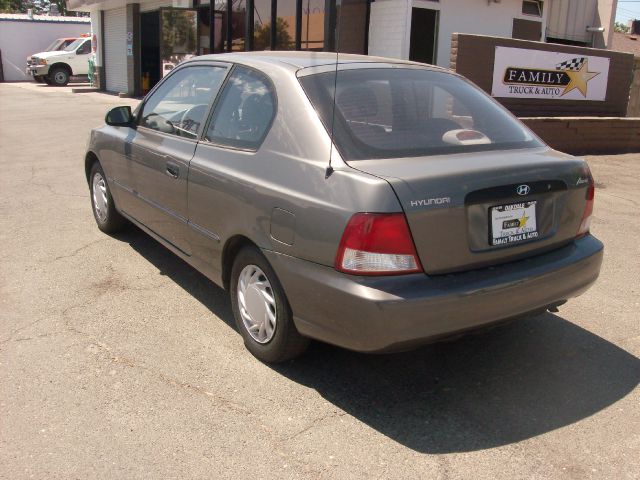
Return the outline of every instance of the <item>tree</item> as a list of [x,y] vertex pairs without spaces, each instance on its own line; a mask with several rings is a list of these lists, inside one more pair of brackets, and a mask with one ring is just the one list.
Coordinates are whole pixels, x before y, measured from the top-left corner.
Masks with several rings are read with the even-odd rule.
[[629,31],[629,27],[620,22],[615,22],[614,29],[615,32],[624,33],[628,33]]
[[161,49],[161,53],[163,61],[169,61],[173,55],[196,54],[197,36],[197,15],[195,11],[189,10],[177,10],[163,10],[161,20],[162,24],[161,28],[162,34]]
[[[254,27],[254,50],[264,50],[270,48],[270,35],[271,25],[268,23],[260,25],[257,22]],[[288,31],[289,26],[287,21],[278,16],[276,24],[276,49],[289,49],[292,42],[291,36]]]
[[29,3],[22,0],[0,0],[0,13],[26,13],[28,8],[30,8]]
[[88,16],[88,12],[68,12],[66,6],[65,0],[0,0],[0,13],[26,13],[30,8],[34,14],[46,14],[50,12],[52,6],[57,7],[57,14],[63,16]]

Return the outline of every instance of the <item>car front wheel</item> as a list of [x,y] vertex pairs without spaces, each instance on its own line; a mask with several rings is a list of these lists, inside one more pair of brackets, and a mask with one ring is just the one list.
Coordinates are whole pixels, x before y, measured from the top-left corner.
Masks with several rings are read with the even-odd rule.
[[69,82],[70,77],[69,72],[66,68],[60,67],[55,67],[49,74],[49,78],[53,85],[58,86],[66,86]]
[[275,273],[266,259],[256,247],[247,247],[240,251],[234,262],[231,275],[230,292],[232,307],[237,327],[243,338],[246,348],[259,360],[270,363],[282,362],[300,355],[306,350],[309,340],[298,332],[293,322],[292,313],[283,289]]
[[93,214],[99,229],[106,233],[114,233],[121,230],[127,223],[125,218],[120,215],[116,209],[105,175],[99,163],[95,162],[92,167],[89,182]]

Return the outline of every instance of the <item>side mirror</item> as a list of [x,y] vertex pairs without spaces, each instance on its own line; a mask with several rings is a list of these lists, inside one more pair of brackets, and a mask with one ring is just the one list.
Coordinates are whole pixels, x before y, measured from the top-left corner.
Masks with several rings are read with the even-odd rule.
[[105,121],[107,125],[114,126],[125,126],[132,127],[134,122],[134,118],[130,106],[120,106],[112,109],[106,114]]

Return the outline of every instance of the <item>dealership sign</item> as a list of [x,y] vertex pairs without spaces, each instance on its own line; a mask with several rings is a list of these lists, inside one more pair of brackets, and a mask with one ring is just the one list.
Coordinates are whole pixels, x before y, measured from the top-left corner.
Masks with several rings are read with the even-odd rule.
[[496,46],[492,92],[493,97],[529,98],[548,99],[605,101],[609,67],[609,59],[604,57],[588,56],[571,53],[552,52],[504,47]]

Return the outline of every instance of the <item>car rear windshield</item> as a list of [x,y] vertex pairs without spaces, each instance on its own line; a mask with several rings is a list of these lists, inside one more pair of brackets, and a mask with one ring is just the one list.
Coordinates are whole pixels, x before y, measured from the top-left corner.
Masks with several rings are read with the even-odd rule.
[[[300,78],[302,86],[329,132],[333,129],[335,145],[345,160],[409,157],[453,153],[538,147],[542,145],[525,127],[488,96],[461,77],[449,73],[417,68],[395,68],[366,68],[343,70],[332,72],[308,75]],[[335,120],[332,122],[335,93]]]

